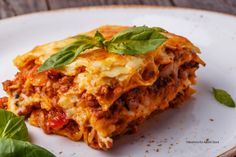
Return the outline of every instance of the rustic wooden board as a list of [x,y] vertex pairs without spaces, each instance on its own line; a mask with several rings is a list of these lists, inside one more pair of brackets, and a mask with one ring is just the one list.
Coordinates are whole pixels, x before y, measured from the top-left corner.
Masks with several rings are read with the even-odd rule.
[[6,1],[0,0],[0,19],[3,18],[14,16],[16,15],[14,11],[15,10],[11,10],[13,9],[7,4],[9,3],[4,2]]
[[48,10],[47,4],[45,0],[0,0],[0,18],[2,18],[19,15],[34,12]]
[[111,5],[115,5],[140,4],[149,5],[170,6],[185,7],[202,9],[222,12],[236,15],[236,0],[0,0],[0,19],[3,18],[19,15],[33,12],[56,9],[72,7],[88,6]]
[[52,9],[55,9],[69,7],[89,6],[108,5],[114,5],[135,4],[155,5],[171,6],[172,4],[170,0],[60,0],[60,3],[58,3],[58,0],[47,0],[48,2],[48,3]]
[[174,4],[175,2],[176,6],[183,7],[195,8],[209,10],[215,11],[222,12],[230,14],[232,14],[236,15],[236,0],[174,0]]
[[3,0],[11,9],[12,7],[12,11],[17,15],[33,12],[40,11],[48,10],[47,7],[46,1],[44,0]]

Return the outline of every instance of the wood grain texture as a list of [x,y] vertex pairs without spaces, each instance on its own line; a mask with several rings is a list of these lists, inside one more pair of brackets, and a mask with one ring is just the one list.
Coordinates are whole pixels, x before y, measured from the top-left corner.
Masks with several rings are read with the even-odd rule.
[[0,0],[0,19],[3,18],[14,16],[16,15],[16,14],[9,4],[6,2],[2,0]]
[[108,5],[128,5],[133,4],[150,5],[157,5],[168,6],[172,5],[171,1],[169,0],[78,0],[60,0],[60,3],[58,3],[58,0],[47,0],[49,5],[52,8],[50,9],[55,9],[71,7],[88,6]]
[[10,12],[11,10],[15,15],[19,15],[27,13],[41,11],[48,10],[47,4],[45,0],[3,0],[3,2],[10,8]]
[[148,5],[171,6],[197,8],[209,10],[222,12],[236,15],[236,0],[0,0],[0,19],[3,18],[19,15],[33,12],[56,9],[65,8],[75,7],[88,6],[112,5],[128,5],[133,4]]
[[233,148],[225,152],[218,156],[216,157],[236,157],[236,147],[233,147]]
[[232,14],[236,15],[236,0],[173,0],[173,1],[177,6],[182,7],[196,8],[200,9],[211,10],[221,12]]

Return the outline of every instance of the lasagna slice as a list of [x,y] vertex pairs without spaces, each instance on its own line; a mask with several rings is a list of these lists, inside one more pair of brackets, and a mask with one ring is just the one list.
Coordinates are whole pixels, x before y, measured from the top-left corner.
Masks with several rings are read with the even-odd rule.
[[[19,70],[14,79],[3,82],[3,86],[9,97],[0,98],[0,107],[13,112],[17,115],[25,115],[30,124],[42,128],[45,133],[62,135],[76,141],[83,140],[90,146],[94,148],[106,150],[112,147],[114,137],[135,131],[138,125],[150,116],[154,111],[162,111],[180,104],[195,92],[191,87],[196,81],[196,76],[195,71],[199,68],[199,64],[206,64],[196,55],[200,52],[198,48],[185,38],[168,32],[160,32],[168,39],[156,49],[147,53],[139,55],[124,55],[107,52],[107,50],[102,48],[91,48],[82,53],[72,62],[59,68],[52,69],[41,72],[38,71],[39,67],[52,55],[56,53],[65,46],[74,42],[75,38],[72,37],[62,40],[35,47],[33,50],[23,55],[15,57],[14,63]],[[103,26],[84,34],[88,36],[93,36],[97,30],[103,35],[105,39],[110,39],[116,34],[129,28],[122,26]]]

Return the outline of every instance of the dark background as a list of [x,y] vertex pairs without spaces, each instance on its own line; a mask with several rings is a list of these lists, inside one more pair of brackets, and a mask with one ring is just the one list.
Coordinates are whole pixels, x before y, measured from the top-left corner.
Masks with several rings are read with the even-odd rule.
[[90,6],[113,5],[129,5],[133,4],[140,5],[165,6],[184,7],[201,9],[214,11],[232,14],[236,15],[236,0],[0,0],[0,19],[3,18],[19,15],[34,12],[50,10],[73,7]]

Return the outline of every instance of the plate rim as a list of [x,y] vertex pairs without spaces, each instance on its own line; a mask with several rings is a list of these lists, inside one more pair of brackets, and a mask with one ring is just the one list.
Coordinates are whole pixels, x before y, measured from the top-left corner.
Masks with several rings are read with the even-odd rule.
[[44,10],[36,12],[27,13],[6,18],[0,19],[0,24],[3,22],[13,21],[19,19],[36,15],[45,14],[52,14],[69,11],[74,11],[79,10],[77,11],[86,10],[96,10],[113,9],[132,9],[136,8],[141,9],[150,9],[169,10],[174,10],[191,11],[201,13],[212,14],[220,16],[224,16],[232,18],[236,20],[236,15],[227,13],[214,11],[210,10],[201,9],[184,7],[166,6],[148,5],[130,4],[126,5],[109,5],[91,6],[83,6],[66,8],[62,8],[50,10]]
[[[236,20],[236,15],[220,12],[210,10],[191,8],[183,7],[167,6],[147,5],[131,4],[127,4],[129,5],[110,5],[90,6],[82,6],[66,8],[62,8],[50,10],[45,10],[18,15],[1,19],[0,20],[0,24],[5,23],[3,22],[8,22],[17,20],[21,20],[25,18],[30,17],[37,15],[40,15],[45,14],[43,15],[56,14],[66,12],[76,11],[89,10],[97,10],[116,9],[137,9],[135,8],[142,9],[156,9],[163,10],[182,11],[191,11],[199,13],[216,15],[217,16],[223,16],[231,18]],[[236,151],[236,145],[235,145],[223,152],[218,154],[217,157],[221,157],[235,155]]]

